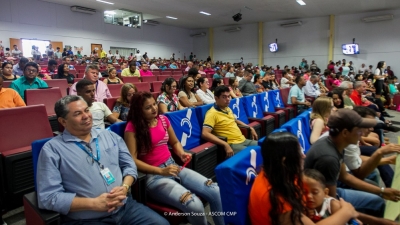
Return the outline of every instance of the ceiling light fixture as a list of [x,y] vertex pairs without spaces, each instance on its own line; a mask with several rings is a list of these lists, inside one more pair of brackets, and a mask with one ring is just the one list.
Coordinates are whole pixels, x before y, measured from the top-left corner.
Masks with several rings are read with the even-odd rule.
[[170,16],[166,16],[166,18],[172,19],[176,19],[175,20],[179,18],[172,17]]
[[114,3],[101,0],[96,0],[97,2],[101,2],[102,3],[114,5]]
[[105,14],[114,15],[117,13],[113,11],[104,11]]
[[198,12],[200,13],[208,16],[212,14],[202,11]]
[[296,0],[298,4],[301,4],[299,5],[303,6],[307,4],[302,0]]

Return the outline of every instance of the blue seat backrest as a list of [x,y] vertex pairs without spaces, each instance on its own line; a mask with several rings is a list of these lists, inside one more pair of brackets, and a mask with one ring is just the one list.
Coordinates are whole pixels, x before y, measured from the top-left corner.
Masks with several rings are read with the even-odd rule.
[[225,224],[243,225],[248,224],[249,219],[247,210],[250,192],[256,176],[260,172],[263,160],[262,161],[261,148],[258,146],[253,146],[245,148],[241,151],[217,166],[215,170],[220,191],[223,210],[225,212],[236,212],[236,215],[224,215]]
[[45,143],[51,139],[52,138],[47,138],[45,139],[37,140],[31,143],[32,151],[33,169],[34,175],[34,179],[35,191],[37,187],[36,182],[36,175],[39,155],[42,148],[45,144]]
[[263,112],[275,112],[275,107],[272,100],[273,99],[272,97],[273,95],[271,91],[266,91],[268,92],[265,92],[258,94],[258,101],[261,108]]
[[263,113],[259,104],[257,104],[257,101],[258,95],[251,95],[249,96],[243,97],[243,99],[244,107],[248,117],[259,118],[259,119],[263,118]]
[[241,98],[237,98],[231,99],[229,106],[229,107],[232,111],[236,118],[237,119],[241,121],[246,124],[250,124],[249,123],[245,109],[243,103],[243,97]]
[[302,127],[304,127],[304,131],[306,135],[308,140],[310,140],[311,133],[310,120],[311,111],[305,110],[307,111],[305,111],[296,117],[301,119],[304,126]]
[[284,107],[284,104],[282,100],[282,97],[279,90],[273,90],[268,92],[272,93],[270,94],[271,100],[274,106],[277,107]]
[[[284,128],[277,128],[279,129],[275,129],[272,133],[283,132],[289,132]],[[262,146],[262,144],[267,137],[267,136],[263,137],[258,140],[258,145],[261,146]]]
[[204,121],[205,117],[206,114],[208,110],[212,107],[213,107],[214,104],[206,104],[208,105],[199,106],[195,108],[196,115],[199,123],[199,125],[202,129]]
[[186,149],[191,149],[200,145],[201,135],[202,128],[199,125],[195,111],[192,107],[187,109],[171,112],[164,114],[170,121],[172,127],[178,139],[182,145]]
[[124,134],[127,122],[125,121],[121,122],[115,123],[108,127],[107,129],[112,131],[117,134],[122,138],[124,139]]
[[301,118],[296,117],[289,121],[284,124],[281,128],[283,128],[287,129],[287,131],[293,134],[298,137],[299,142],[302,148],[303,148],[303,152],[305,153],[309,150],[310,146],[309,141],[307,138],[305,131],[305,127]]

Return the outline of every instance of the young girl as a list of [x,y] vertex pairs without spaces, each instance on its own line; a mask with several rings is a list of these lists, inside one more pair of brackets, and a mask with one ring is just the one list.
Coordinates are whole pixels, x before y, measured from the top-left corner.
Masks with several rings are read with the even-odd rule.
[[313,144],[318,140],[321,135],[329,130],[329,129],[326,125],[332,109],[334,106],[334,104],[331,97],[318,97],[314,102],[312,106],[312,112],[310,116],[310,124],[311,130],[310,143]]
[[[312,169],[305,169],[303,174],[304,190],[307,199],[306,203],[308,214],[307,216],[315,223],[326,218],[335,213],[341,208],[339,201],[332,197],[328,195],[329,191],[325,184],[325,178],[319,171]],[[347,225],[356,225],[361,224],[358,220],[351,219]]]
[[393,107],[393,99],[394,95],[398,93],[398,90],[395,84],[394,79],[390,78],[389,80],[388,78],[389,90],[390,103],[389,107]]

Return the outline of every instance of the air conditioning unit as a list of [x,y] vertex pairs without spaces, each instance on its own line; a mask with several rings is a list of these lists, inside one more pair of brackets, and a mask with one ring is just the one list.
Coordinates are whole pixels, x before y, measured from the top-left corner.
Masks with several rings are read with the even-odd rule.
[[204,32],[200,32],[202,33],[191,34],[190,37],[199,37],[204,36],[207,34]]
[[302,25],[302,21],[294,21],[296,22],[291,22],[280,24],[280,26],[285,27],[302,26],[300,25]]
[[367,23],[370,22],[375,22],[379,21],[392,20],[394,19],[394,15],[380,15],[382,16],[378,16],[370,17],[362,18],[362,21]]
[[72,6],[70,7],[71,11],[76,12],[84,13],[89,14],[95,14],[96,12],[96,10],[94,9],[84,7],[78,6]]
[[223,31],[230,33],[231,32],[236,32],[241,31],[241,27],[231,27],[233,28],[229,28]]
[[152,26],[156,26],[160,24],[160,22],[152,20],[143,20],[143,24]]

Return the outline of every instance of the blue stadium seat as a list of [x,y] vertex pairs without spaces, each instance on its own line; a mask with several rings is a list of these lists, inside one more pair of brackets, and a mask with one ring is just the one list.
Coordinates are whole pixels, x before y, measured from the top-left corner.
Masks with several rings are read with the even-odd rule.
[[[269,96],[275,108],[275,110],[281,110],[285,111],[286,117],[286,121],[288,121],[296,116],[297,111],[296,113],[297,108],[293,106],[286,106],[286,102],[285,104],[282,97],[282,92],[286,93],[286,91],[288,96],[288,90],[284,89],[280,89],[282,90],[274,90],[268,91],[271,93],[270,96]],[[289,89],[290,92],[290,88],[286,88]]]
[[274,130],[275,126],[275,118],[272,116],[264,116],[261,107],[257,103],[257,101],[258,95],[251,95],[242,98],[243,100],[243,105],[244,110],[247,115],[249,121],[252,122],[258,122],[260,123],[262,127],[262,131],[261,136],[266,136],[272,132]]
[[286,121],[286,115],[284,111],[282,110],[275,110],[275,109],[272,103],[270,95],[272,95],[272,93],[266,92],[264,92],[256,95],[259,98],[256,99],[257,103],[262,111],[264,116],[268,116],[269,115],[274,117],[275,121],[275,128],[278,128],[282,126]]
[[304,130],[307,140],[310,140],[311,135],[310,118],[311,111],[309,110],[307,110],[305,111],[296,117],[301,119],[304,126]]
[[[272,133],[282,132],[286,132],[288,131],[284,128],[277,128],[279,129],[275,129]],[[263,137],[258,140],[258,145],[261,146],[262,146],[262,144],[267,137],[266,135],[265,137]]]
[[303,119],[297,117],[293,119],[284,124],[283,128],[287,129],[287,131],[293,134],[298,137],[299,141],[300,144],[303,149],[304,154],[309,150],[310,146],[309,140],[307,137],[305,130],[310,128],[308,127],[310,126],[304,125]]
[[[243,98],[236,98],[231,100],[229,106],[235,116],[235,118],[248,125],[249,126],[254,128],[259,138],[263,137],[263,132],[262,127],[260,123],[255,121],[254,122],[250,122],[245,111],[245,109],[243,103]],[[240,128],[242,133],[246,138],[251,139],[251,133],[249,129],[238,126]]]
[[235,213],[224,216],[225,224],[241,225],[250,224],[250,220],[247,211],[248,204],[251,188],[256,176],[261,170],[262,162],[261,147],[257,146],[252,146],[244,149],[219,165],[215,170],[220,191],[223,211],[227,213]]

